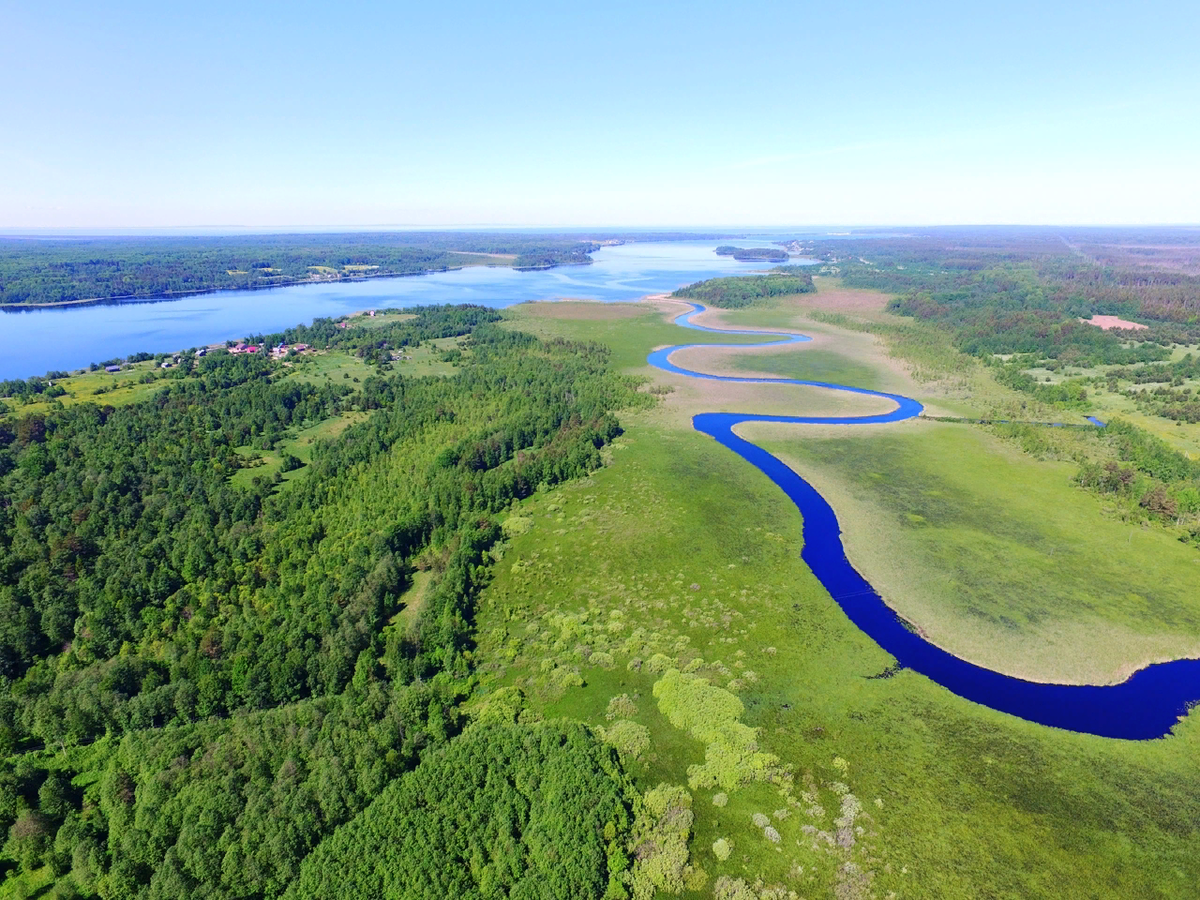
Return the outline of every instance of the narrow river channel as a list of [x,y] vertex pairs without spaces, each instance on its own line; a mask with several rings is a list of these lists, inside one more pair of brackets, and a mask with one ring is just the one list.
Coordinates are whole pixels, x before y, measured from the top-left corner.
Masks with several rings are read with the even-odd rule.
[[796,504],[802,516],[803,560],[851,620],[904,668],[917,672],[963,698],[1036,723],[1104,737],[1139,740],[1164,737],[1200,696],[1200,660],[1179,660],[1148,666],[1120,684],[1101,686],[1048,684],[1025,681],[967,662],[926,641],[892,611],[877,592],[848,561],[836,515],[824,498],[808,483],[777,458],[734,433],[735,426],[749,422],[858,425],[900,422],[922,414],[922,404],[906,397],[842,385],[800,380],[725,377],[683,369],[669,361],[673,352],[693,346],[750,347],[808,342],[804,335],[705,328],[691,322],[705,307],[699,306],[675,319],[677,325],[698,330],[739,335],[758,334],[771,339],[761,344],[681,345],[655,351],[647,358],[650,365],[685,376],[731,382],[798,384],[882,397],[893,401],[897,408],[887,414],[857,417],[774,416],[736,413],[702,413],[693,418],[694,428],[718,441],[764,473]]

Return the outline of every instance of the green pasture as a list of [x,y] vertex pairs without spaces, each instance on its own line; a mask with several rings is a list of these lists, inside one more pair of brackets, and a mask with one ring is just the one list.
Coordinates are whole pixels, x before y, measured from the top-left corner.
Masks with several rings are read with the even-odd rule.
[[[231,476],[230,483],[246,488],[250,487],[254,478],[261,477],[273,478],[276,473],[280,473],[285,483],[307,475],[307,465],[311,462],[313,445],[322,440],[333,439],[351,425],[366,419],[369,414],[359,411],[349,411],[339,416],[331,418],[304,429],[297,429],[288,440],[279,442],[274,450],[260,450],[250,447],[237,447],[238,453],[257,462],[246,468],[240,469]],[[281,473],[284,456],[290,454],[301,460],[305,467]]]
[[[378,374],[376,367],[353,354],[345,351],[332,350],[306,353],[289,360],[285,365],[289,370],[285,377],[304,381],[318,386],[323,383],[343,381],[354,385],[371,376]],[[454,365],[442,361],[440,357],[445,351],[459,346],[459,338],[448,338],[424,342],[421,347],[394,351],[403,354],[403,358],[393,362],[394,370],[411,377],[452,374],[455,370]],[[361,317],[356,317],[354,325],[360,324]]]
[[[665,782],[687,787],[706,762],[706,743],[670,721],[653,692],[671,668],[697,673],[744,705],[738,722],[757,729],[757,749],[787,771],[728,790],[690,786],[696,818],[690,858],[713,885],[722,875],[815,897],[1190,897],[1200,872],[1200,798],[1195,789],[1196,724],[1188,719],[1166,740],[1125,743],[1041,727],[964,701],[908,670],[886,677],[893,660],[853,626],[799,559],[800,515],[766,478],[713,440],[658,425],[663,416],[627,416],[609,466],[587,479],[521,503],[480,608],[477,657],[485,702],[501,688],[520,688],[527,706],[521,717],[568,716],[607,730],[643,791]],[[862,530],[854,561],[880,559],[937,619],[927,629],[1011,650],[1021,665],[1055,666],[1076,675],[1122,667],[1143,652],[1178,650],[1196,630],[1200,606],[1193,598],[1200,556],[1158,532],[1105,519],[1100,501],[1070,485],[1071,464],[1038,460],[975,426],[923,422],[843,436],[771,433],[770,446],[818,481],[850,537]],[[551,310],[516,307],[505,314],[515,328],[609,343],[619,366],[641,370],[646,351],[664,344],[734,339],[679,330],[651,311],[619,318],[555,318]],[[943,394],[969,413],[1001,408],[1045,412],[989,381],[984,371],[918,331],[882,336],[923,372],[953,386]],[[745,357],[745,368],[779,375],[870,386],[891,382],[884,360],[835,344]],[[735,325],[795,326],[799,311],[784,307],[727,314]],[[832,315],[819,323],[835,334],[852,323]]]
[[33,898],[52,897],[51,891],[57,881],[57,877],[50,866],[43,866],[30,871],[12,870],[0,880],[0,900],[33,900]]
[[[119,373],[107,373],[103,369],[93,372],[85,371],[54,380],[54,384],[63,388],[68,393],[56,398],[46,398],[40,401],[21,405],[13,401],[9,403],[21,415],[46,412],[56,400],[66,406],[84,402],[94,403],[101,406],[118,406],[146,399],[164,385],[162,380],[171,370],[162,370],[153,360],[127,365]],[[153,382],[143,384],[139,381],[150,372],[157,376]]]
[[376,373],[376,367],[349,353],[341,351],[318,351],[302,354],[286,363],[288,370],[284,377],[304,381],[318,386],[327,381],[343,381],[356,384]]

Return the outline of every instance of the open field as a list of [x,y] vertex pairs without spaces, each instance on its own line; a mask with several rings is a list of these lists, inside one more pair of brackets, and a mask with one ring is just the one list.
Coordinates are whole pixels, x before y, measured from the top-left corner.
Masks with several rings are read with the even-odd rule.
[[350,426],[366,419],[369,414],[357,411],[350,411],[303,429],[297,430],[289,440],[279,442],[274,450],[267,451],[244,447],[238,448],[238,452],[246,457],[259,459],[259,463],[235,472],[229,481],[234,484],[248,488],[255,477],[271,478],[279,471],[285,484],[308,473],[305,467],[281,473],[284,455],[289,454],[299,458],[306,468],[311,461],[313,445],[320,441],[334,438]]
[[[55,400],[67,406],[82,402],[118,406],[146,399],[164,385],[161,376],[166,375],[168,370],[161,370],[152,360],[129,365],[117,374],[103,371],[85,372],[54,380],[54,384],[63,388],[68,393],[57,398],[49,398],[19,406],[13,401],[7,401],[23,414],[45,413]],[[156,376],[152,382],[142,384],[141,379],[148,375]]]
[[[356,384],[376,373],[376,367],[351,353],[333,350],[305,353],[298,358],[285,363],[291,370],[286,377],[305,381],[317,385],[330,381],[347,381],[351,384]],[[455,371],[453,364],[441,360],[441,354],[450,349],[458,347],[460,343],[458,338],[446,338],[435,341],[427,341],[419,348],[406,348],[403,354],[405,358],[392,363],[403,375],[414,377],[429,375],[449,375]]]
[[650,377],[659,371],[646,365],[646,357],[654,348],[683,343],[757,343],[762,339],[754,337],[712,335],[683,329],[671,323],[671,319],[689,307],[677,302],[640,303],[634,304],[568,301],[553,303],[525,303],[503,310],[505,320],[514,328],[545,337],[564,337],[576,340],[590,340],[605,344],[612,350],[613,364],[619,368]]
[[[709,881],[728,875],[810,897],[1188,897],[1200,873],[1200,808],[1194,788],[1197,725],[1189,718],[1169,739],[1138,743],[1107,740],[1036,726],[961,700],[909,670],[884,678],[892,659],[856,629],[799,560],[800,515],[779,491],[749,465],[684,425],[696,398],[678,384],[657,409],[622,418],[628,432],[613,448],[610,465],[588,479],[524,501],[481,607],[477,658],[488,698],[504,687],[523,691],[524,719],[565,714],[605,729],[644,791],[662,782],[688,786],[696,818],[690,858]],[[1187,651],[1200,608],[1191,597],[1200,555],[1159,534],[1104,520],[1098,500],[1073,488],[1064,463],[1040,462],[974,426],[916,422],[877,428],[778,426],[769,439],[827,494],[849,536],[852,557],[874,579],[872,558],[925,606],[912,614],[936,641],[952,632],[981,653],[1004,657],[1000,670],[1104,680],[1150,658]],[[910,357],[889,358],[876,338],[834,323],[829,344],[747,354],[746,371],[800,378],[816,371],[891,386],[907,381],[916,397],[979,412],[1025,401],[972,370],[955,382],[933,363],[946,354],[916,346],[918,380]],[[720,697],[736,694],[743,710],[732,722],[757,728],[758,766],[788,768],[761,782],[709,743],[709,761],[725,759],[711,783],[704,741],[688,732],[664,693],[675,668],[705,676]],[[514,325],[543,333],[616,342],[613,356],[641,375],[646,350],[663,344],[731,340],[661,325],[661,316],[603,313],[557,315],[550,304],[508,315]],[[792,326],[811,314],[794,306],[718,314],[730,324]],[[697,351],[692,360],[740,367],[726,351]],[[770,426],[743,426],[750,437]]]

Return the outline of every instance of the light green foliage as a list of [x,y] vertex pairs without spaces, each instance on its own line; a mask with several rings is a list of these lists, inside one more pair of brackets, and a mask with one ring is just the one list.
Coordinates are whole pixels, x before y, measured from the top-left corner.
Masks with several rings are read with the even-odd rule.
[[624,760],[637,761],[650,746],[651,740],[649,729],[642,725],[628,720],[618,720],[608,727],[599,729],[603,740],[617,749]]
[[742,702],[732,693],[712,685],[703,677],[668,669],[654,686],[653,692],[663,713],[674,726],[688,731],[692,736],[706,744],[704,764],[688,766],[688,785],[694,790],[718,786],[730,792],[745,783],[767,780],[777,773],[778,757],[759,750],[756,730],[738,721],[744,710]]
[[491,724],[514,724],[527,703],[522,689],[512,686],[506,686],[484,696],[468,710],[473,722],[480,725]]
[[712,844],[712,852],[717,859],[723,862],[729,859],[732,852],[732,845],[726,838],[720,838]]
[[533,526],[533,521],[530,517],[516,516],[512,516],[501,522],[501,529],[506,538],[510,538],[527,533]]
[[758,894],[742,879],[723,876],[714,883],[714,900],[759,900]]
[[636,702],[626,693],[624,693],[613,697],[609,700],[606,711],[606,718],[610,720],[618,718],[634,718],[638,713],[638,708]]
[[646,661],[646,667],[651,673],[658,674],[664,672],[673,665],[673,660],[668,656],[662,653],[656,653]]
[[558,666],[553,669],[550,674],[550,682],[556,687],[562,689],[573,687],[579,687],[583,685],[584,681],[580,673],[571,668],[564,666]]
[[633,880],[633,900],[650,900],[658,890],[669,894],[679,894],[684,890],[688,856],[688,843],[694,818],[691,808],[691,795],[683,788],[677,785],[661,784],[644,795],[642,811],[635,825]]

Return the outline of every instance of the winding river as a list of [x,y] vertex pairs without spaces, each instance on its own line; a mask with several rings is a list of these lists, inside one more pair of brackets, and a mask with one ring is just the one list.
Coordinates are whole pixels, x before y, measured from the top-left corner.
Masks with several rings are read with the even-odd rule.
[[761,335],[772,339],[759,344],[695,344],[672,346],[652,352],[647,361],[660,369],[691,377],[731,382],[797,384],[881,397],[893,401],[897,407],[887,414],[855,417],[772,416],[743,413],[704,413],[694,416],[692,425],[761,470],[795,503],[802,515],[803,560],[855,625],[894,657],[900,667],[912,669],[967,700],[1043,725],[1110,738],[1147,739],[1164,737],[1200,697],[1200,660],[1178,660],[1144,667],[1122,683],[1104,686],[1050,684],[1025,681],[972,664],[928,642],[908,627],[883,601],[878,592],[849,564],[842,542],[840,527],[833,509],[814,488],[773,455],[734,434],[734,427],[745,422],[858,425],[899,422],[920,415],[924,407],[911,398],[853,387],[813,381],[718,376],[684,369],[669,361],[674,352],[691,347],[760,347],[807,342],[807,336],[767,331],[738,331],[704,328],[691,320],[705,309],[699,305],[674,320],[683,327],[722,334]]

